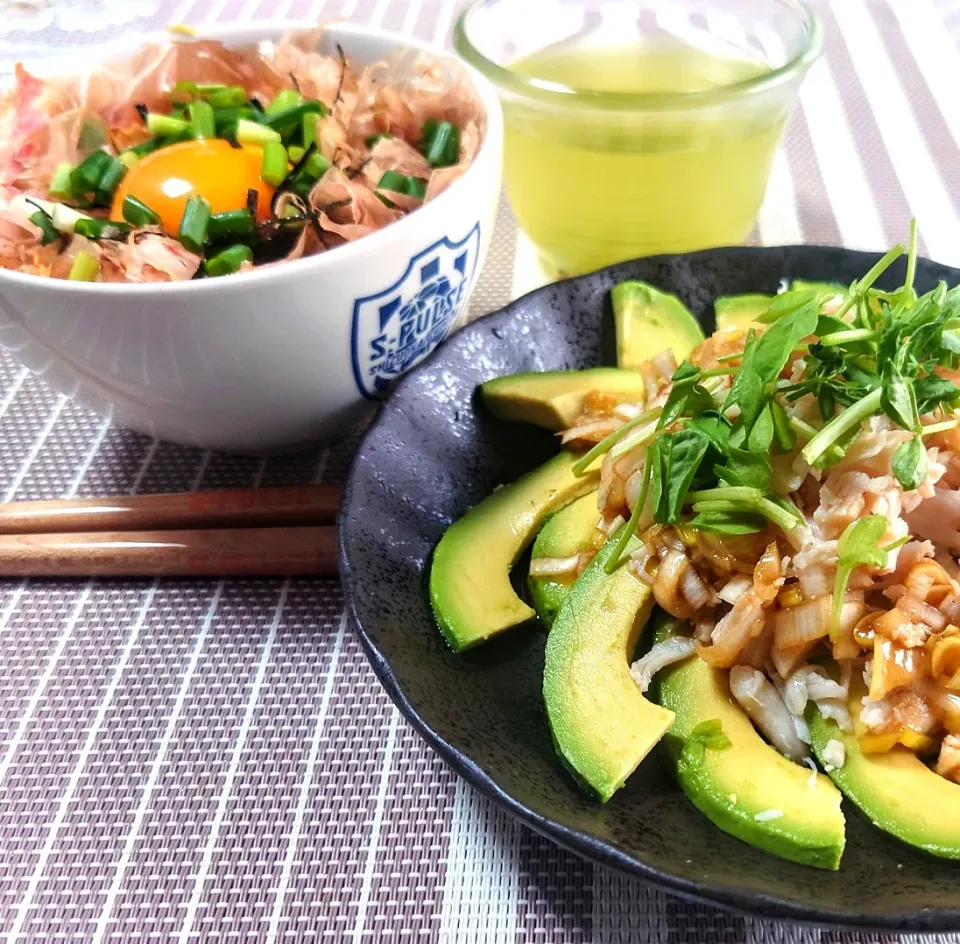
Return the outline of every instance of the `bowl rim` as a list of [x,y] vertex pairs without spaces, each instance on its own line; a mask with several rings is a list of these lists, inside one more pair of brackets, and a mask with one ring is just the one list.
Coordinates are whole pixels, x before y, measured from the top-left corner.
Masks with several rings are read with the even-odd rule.
[[[436,44],[376,28],[370,28],[342,21],[331,21],[322,26],[332,33],[349,37],[369,37],[394,45],[398,51],[414,50],[439,59],[456,63],[473,83],[484,108],[485,133],[474,159],[465,172],[433,200],[397,221],[361,238],[336,247],[332,250],[290,261],[283,265],[274,264],[235,274],[228,278],[139,283],[106,283],[71,281],[0,269],[0,286],[7,284],[21,290],[55,291],[78,296],[142,299],[146,296],[203,296],[213,292],[221,294],[238,284],[242,288],[277,279],[292,271],[301,275],[320,274],[341,262],[345,263],[365,253],[372,254],[389,249],[400,228],[413,219],[423,220],[422,214],[439,217],[445,215],[450,203],[470,187],[490,159],[499,162],[502,136],[502,116],[498,96],[489,82],[472,67]],[[260,19],[240,24],[202,24],[185,34],[173,27],[140,35],[126,35],[67,54],[48,74],[65,74],[65,63],[79,63],[93,53],[113,54],[131,51],[146,43],[211,39],[229,42],[256,41],[287,33],[316,30],[318,23],[293,19],[272,21]]]
[[662,92],[640,93],[599,91],[572,86],[523,75],[486,57],[469,38],[469,20],[492,0],[473,0],[458,17],[454,26],[453,42],[456,53],[496,86],[521,98],[531,99],[559,107],[583,107],[607,111],[648,112],[698,108],[730,103],[767,92],[803,76],[822,55],[824,44],[823,25],[805,0],[780,0],[799,16],[806,28],[806,43],[800,51],[783,65],[755,77],[713,89],[691,92]]
[[[358,484],[358,469],[367,467],[361,460],[367,442],[381,433],[395,410],[405,410],[405,391],[421,372],[432,371],[448,345],[475,347],[477,336],[509,322],[517,308],[533,298],[632,264],[633,260],[541,286],[468,324],[402,378],[362,437],[346,480],[337,525],[337,554],[347,616],[369,662],[387,695],[425,742],[459,776],[509,814],[548,839],[590,861],[639,878],[688,900],[749,916],[787,920],[804,925],[882,932],[887,931],[930,933],[960,931],[960,907],[919,907],[912,911],[864,913],[821,905],[813,906],[760,891],[745,891],[719,884],[706,885],[647,864],[591,833],[559,823],[515,798],[466,753],[439,734],[425,720],[399,682],[387,657],[382,653],[360,618],[359,601],[363,594],[362,575],[353,569],[347,547]],[[866,269],[880,259],[880,252],[798,244],[772,247],[721,247],[693,252],[645,257],[654,263],[690,259],[733,250],[743,256],[784,255],[816,249],[858,258]],[[918,262],[960,274],[957,270],[924,258]]]

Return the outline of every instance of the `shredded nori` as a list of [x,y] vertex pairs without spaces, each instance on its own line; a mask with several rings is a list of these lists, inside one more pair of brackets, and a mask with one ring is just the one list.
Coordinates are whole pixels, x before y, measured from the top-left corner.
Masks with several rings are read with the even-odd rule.
[[335,106],[340,102],[344,83],[347,64],[345,53],[339,42],[336,46],[341,65],[340,75],[337,90],[333,104]]

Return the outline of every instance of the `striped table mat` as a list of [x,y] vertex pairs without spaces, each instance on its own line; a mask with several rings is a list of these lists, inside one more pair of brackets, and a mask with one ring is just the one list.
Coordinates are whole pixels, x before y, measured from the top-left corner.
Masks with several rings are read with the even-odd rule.
[[[575,858],[507,818],[452,775],[423,745],[383,694],[343,618],[341,589],[334,580],[196,582],[0,582],[0,934],[14,941],[281,941],[537,942],[863,942],[889,939],[801,928],[695,906]],[[824,0],[817,4],[828,34],[826,60],[810,77],[776,163],[755,238],[764,244],[818,242],[881,250],[905,236],[911,215],[920,219],[925,254],[960,266],[960,60],[953,40],[960,32],[960,2],[927,0]],[[342,443],[317,455],[263,462],[206,454],[111,427],[62,398],[4,355],[0,361],[0,500],[343,480],[355,443]],[[16,56],[43,58],[62,48],[174,22],[346,16],[443,43],[459,4],[445,0],[189,0],[169,3],[152,0],[6,0],[0,19],[0,69],[9,70]],[[539,279],[532,251],[518,235],[504,201],[489,258],[472,304],[474,315],[499,307]],[[935,940],[960,944],[960,935]]]

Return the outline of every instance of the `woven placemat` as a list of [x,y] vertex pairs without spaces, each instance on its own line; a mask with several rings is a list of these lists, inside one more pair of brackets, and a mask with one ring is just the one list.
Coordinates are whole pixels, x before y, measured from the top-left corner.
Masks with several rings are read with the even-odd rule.
[[[887,937],[822,932],[700,908],[578,859],[510,820],[445,770],[384,696],[343,618],[342,595],[336,581],[291,581],[52,581],[0,582],[0,930],[8,941],[219,941],[602,942],[859,942]],[[776,163],[755,238],[764,243],[822,242],[879,250],[904,237],[911,215],[919,218],[927,255],[960,265],[960,113],[956,91],[960,3],[929,0],[836,0],[817,4],[828,34],[827,60],[810,77]],[[356,442],[345,442],[313,456],[259,462],[162,443],[104,424],[2,355],[0,372],[0,500],[343,480]],[[345,16],[438,41],[446,40],[457,5],[447,0],[296,0],[155,2],[151,0],[23,1],[3,4],[0,20],[0,69],[9,70],[15,57],[49,56],[61,48],[173,22]],[[474,315],[496,309],[540,278],[503,202],[490,254],[471,306]]]

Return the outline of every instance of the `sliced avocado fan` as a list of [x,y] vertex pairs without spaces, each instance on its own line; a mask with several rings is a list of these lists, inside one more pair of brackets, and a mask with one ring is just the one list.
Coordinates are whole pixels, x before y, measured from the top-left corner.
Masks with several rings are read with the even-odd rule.
[[555,432],[572,427],[583,410],[584,397],[590,392],[597,391],[613,396],[618,402],[642,401],[645,396],[644,379],[640,373],[609,367],[602,367],[576,371],[557,371],[515,374],[492,379],[481,385],[480,392],[487,409],[497,418],[508,421],[527,422]]
[[[603,566],[616,548],[617,540],[611,539],[579,578],[563,604],[547,639],[543,695],[556,751],[577,779],[607,802],[671,726],[673,713],[645,699],[631,676],[629,665],[653,604],[651,590],[622,565],[608,576]],[[633,537],[628,550],[637,550],[641,543]]]
[[[600,517],[597,505],[597,492],[591,492],[573,502],[549,518],[538,535],[532,549],[531,563],[539,558],[567,558],[588,550],[601,533],[597,527]],[[528,579],[531,599],[540,621],[548,628],[552,625],[563,603],[573,586],[574,580],[551,576],[536,577],[531,574]]]
[[[757,733],[748,717],[731,698],[727,670],[715,669],[696,655],[659,673],[653,687],[659,704],[675,713],[676,719],[665,742],[667,762],[688,799],[718,828],[766,852],[802,864],[836,871],[845,845],[845,827],[840,794],[827,777],[782,756]],[[659,612],[655,621],[654,642],[659,642],[679,633],[685,625]],[[699,731],[714,729],[730,742],[726,747],[710,747],[710,738],[698,738]],[[704,749],[692,751],[686,745],[699,740]]]
[[[960,786],[934,773],[912,752],[899,745],[886,753],[864,754],[854,733],[844,734],[834,720],[826,720],[813,708],[809,717],[813,750],[831,778],[847,798],[857,806],[873,825],[907,843],[941,858],[960,859]],[[856,731],[866,689],[855,684],[851,689],[849,708]],[[843,745],[845,761],[842,766],[834,768],[827,763],[827,744],[833,740]]]
[[623,281],[612,288],[611,295],[616,330],[618,366],[625,369],[636,369],[645,361],[667,348],[671,348],[678,363],[688,356],[692,350],[705,339],[701,325],[677,296],[661,291],[643,281]]
[[572,469],[580,456],[565,451],[515,482],[498,489],[447,529],[435,550],[429,581],[430,602],[441,631],[452,648],[459,653],[534,617],[534,611],[521,600],[511,585],[510,571],[547,516],[580,496],[597,488],[598,472],[592,469],[578,478]]

